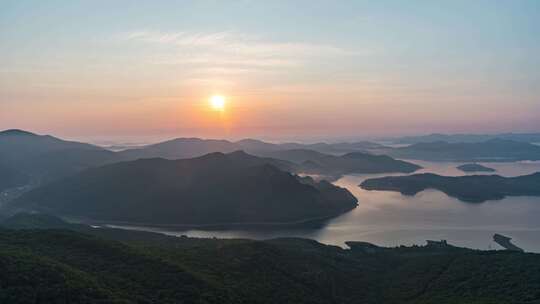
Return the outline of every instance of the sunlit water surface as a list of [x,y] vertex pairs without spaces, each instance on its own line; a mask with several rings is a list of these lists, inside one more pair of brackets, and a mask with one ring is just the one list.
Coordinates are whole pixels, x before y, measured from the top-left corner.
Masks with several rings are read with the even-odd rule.
[[[199,229],[180,231],[175,231],[142,227],[130,227],[138,229],[157,231],[172,235],[185,235],[195,237],[239,238],[262,239],[281,237],[301,237],[314,239],[323,243],[343,246],[345,241],[353,240],[369,242],[385,246],[424,244],[427,239],[439,240],[444,239],[453,245],[482,249],[501,249],[492,240],[492,234],[499,233],[512,237],[514,243],[528,251],[540,252],[540,197],[510,197],[497,201],[489,201],[477,204],[465,203],[436,190],[426,190],[414,196],[404,196],[397,192],[364,190],[357,186],[367,178],[392,175],[391,174],[347,175],[334,183],[347,188],[358,198],[359,204],[357,208],[316,227],[297,227],[293,228],[279,227],[263,229],[259,227],[206,230]],[[514,163],[481,163],[497,170],[496,174],[507,176],[515,176],[529,174],[540,171],[540,162],[516,162]],[[424,167],[417,173],[428,172],[444,175],[458,176],[465,174],[454,167],[463,163],[412,161]]]

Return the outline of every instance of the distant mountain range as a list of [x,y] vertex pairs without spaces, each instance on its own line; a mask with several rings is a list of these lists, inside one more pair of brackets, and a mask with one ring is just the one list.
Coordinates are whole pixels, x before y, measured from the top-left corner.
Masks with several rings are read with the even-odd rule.
[[[181,138],[130,150],[114,152],[89,144],[61,140],[55,137],[18,130],[0,131],[0,192],[18,186],[20,191],[10,192],[2,202],[11,201],[10,208],[16,203],[28,210],[50,211],[57,214],[87,217],[92,219],[163,224],[202,224],[242,222],[293,222],[310,218],[332,216],[355,207],[357,201],[345,190],[337,188],[326,182],[318,182],[293,176],[300,173],[322,176],[330,181],[346,174],[398,173],[411,173],[421,168],[415,164],[392,158],[440,161],[497,161],[540,160],[540,147],[529,143],[497,139],[476,143],[453,143],[439,142],[414,144],[406,147],[390,148],[367,142],[332,144],[321,143],[308,145],[295,143],[275,144],[249,139],[233,142],[222,140],[207,140],[195,138]],[[391,156],[372,154],[363,150],[382,152]],[[38,188],[17,199],[15,199],[32,188]]]
[[324,154],[316,151],[304,149],[295,149],[293,150],[284,150],[259,152],[258,154],[274,158],[286,160],[294,163],[299,166],[297,170],[303,173],[339,177],[346,174],[363,174],[392,173],[396,172],[403,173],[410,173],[422,168],[414,163],[397,160],[385,155],[377,155],[361,152],[352,152],[339,156]]
[[384,146],[372,142],[338,143],[333,144],[323,143],[308,144],[292,143],[275,144],[252,139],[246,139],[235,142],[224,140],[205,139],[195,138],[179,138],[134,149],[130,149],[119,152],[119,154],[126,159],[150,158],[159,157],[169,159],[178,159],[195,157],[214,152],[229,153],[235,151],[242,150],[255,155],[263,155],[269,152],[292,150],[306,150],[315,151],[320,153],[341,154],[352,152],[365,151],[384,148]]
[[492,139],[484,142],[466,143],[432,142],[426,143],[419,143],[404,147],[386,149],[384,153],[396,158],[435,161],[454,161],[473,162],[477,161],[488,162],[513,161],[530,160],[540,160],[540,146],[524,142],[519,142],[510,140],[496,139]]
[[360,185],[363,189],[372,190],[397,191],[406,195],[414,195],[426,189],[436,189],[465,202],[472,202],[477,203],[489,200],[497,200],[505,198],[507,196],[540,196],[540,171],[534,174],[514,177],[504,177],[497,175],[476,175],[452,177],[448,176],[444,176],[428,173],[405,176],[393,176],[378,178],[367,179]]
[[[89,144],[67,141],[46,135],[38,135],[28,132],[20,130],[9,130],[0,132],[0,165],[4,167],[0,176],[6,174],[7,170],[11,171],[10,176],[17,176],[18,184],[26,184],[32,181],[36,181],[45,182],[53,180],[79,172],[87,168],[115,161],[117,157],[115,153]],[[0,177],[0,188],[5,188],[13,185],[5,184],[4,180]]]
[[[222,140],[207,140],[195,138],[180,138],[161,143],[119,152],[119,156],[125,159],[132,159],[158,157],[170,159],[177,159],[195,157],[214,152],[228,153],[233,151],[242,150],[254,155],[286,160],[300,165],[299,169],[310,169],[309,172],[320,173],[327,175],[337,175],[351,173],[370,173],[411,172],[415,170],[413,164],[391,163],[389,159],[375,156],[386,155],[396,158],[435,161],[505,161],[540,160],[540,146],[524,142],[501,139],[491,139],[483,142],[463,143],[452,143],[440,141],[414,144],[409,146],[392,148],[368,142],[332,144],[321,143],[308,145],[295,143],[273,144],[251,139],[234,142]],[[361,164],[360,158],[369,159]]]
[[[61,140],[55,137],[18,130],[0,131],[0,191],[11,188],[32,185],[9,195],[3,210],[36,210],[97,220],[172,225],[192,225],[258,222],[293,222],[336,215],[356,207],[356,199],[347,191],[324,181],[317,182],[307,177],[301,178],[292,174],[307,173],[334,179],[344,174],[357,173],[413,172],[421,167],[414,164],[364,152],[351,152],[338,156],[298,147],[305,147],[334,152],[366,148],[380,148],[381,146],[367,142],[347,144],[273,144],[251,139],[234,142],[193,138],[180,138],[136,149],[114,152],[89,144]],[[250,151],[258,156],[236,150],[239,148]]]
[[274,161],[249,155],[243,152],[236,152],[225,154],[217,152],[196,158],[179,160],[147,159],[117,163],[87,170],[81,173],[51,183],[29,192],[10,204],[15,209],[46,211],[53,214],[75,216],[95,220],[167,225],[196,225],[261,222],[292,222],[334,216],[356,207],[356,199],[346,190],[324,181],[316,182],[309,178],[299,178],[272,165]]
[[[345,173],[413,172],[418,167],[412,164],[392,160],[387,157],[378,156],[357,152],[361,150],[378,149],[383,146],[368,142],[331,144],[321,143],[304,145],[295,143],[275,144],[249,139],[233,142],[222,140],[191,138],[180,138],[138,148],[114,152],[89,144],[67,141],[47,135],[38,135],[20,130],[7,130],[0,133],[0,164],[11,170],[9,179],[12,180],[15,173],[19,176],[18,180],[25,176],[24,183],[37,182],[36,184],[45,183],[94,167],[117,162],[149,158],[181,159],[197,157],[216,152],[227,153],[243,150],[251,154],[263,157],[274,157],[274,160],[267,159],[266,161],[283,170],[300,174],[304,169],[309,172],[336,178]],[[8,180],[8,170],[0,174],[0,189],[5,184],[4,188],[12,186]],[[336,156],[325,154],[319,151],[354,153],[346,156]],[[290,159],[294,154],[301,155],[301,163]],[[309,150],[308,147],[316,150]]]
[[482,165],[474,163],[467,163],[469,164],[465,164],[455,167],[458,169],[464,172],[495,172],[496,170],[492,168]]
[[[421,167],[407,162],[395,160],[387,156],[375,155],[365,152],[371,149],[384,149],[384,146],[369,142],[326,144],[327,143],[307,144],[290,143],[278,144],[268,143],[252,139],[247,139],[236,142],[232,142],[224,140],[207,140],[195,138],[180,138],[136,149],[126,150],[118,153],[124,159],[133,159],[157,157],[169,159],[177,159],[195,157],[214,152],[229,153],[233,151],[241,150],[257,156],[266,157],[288,161],[295,165],[289,165],[286,169],[292,172],[322,175],[329,179],[336,179],[344,174],[357,173],[392,173],[397,172],[410,173]],[[326,154],[320,151],[335,153],[341,152],[347,154],[343,155]]]
[[214,152],[229,153],[242,150],[252,155],[275,159],[266,161],[281,169],[295,173],[304,173],[320,175],[330,180],[338,178],[344,174],[392,173],[396,172],[409,173],[421,168],[414,164],[392,158],[436,161],[465,161],[476,162],[534,160],[540,160],[540,146],[527,143],[508,140],[496,139],[475,143],[457,143],[439,142],[419,143],[404,147],[392,148],[369,142],[345,143],[330,144],[326,143],[305,144],[293,143],[274,144],[252,139],[246,139],[235,142],[219,140],[192,138],[180,138],[138,148],[114,152],[89,144],[62,140],[48,135],[38,135],[20,130],[7,130],[0,133],[0,166],[7,169],[0,171],[0,189],[27,183],[41,184],[77,173],[89,168],[117,162],[148,158],[180,159],[197,157]]
[[503,139],[522,142],[535,143],[540,143],[540,133],[512,133],[490,134],[447,134],[433,133],[433,134],[418,136],[409,136],[390,139],[390,141],[396,144],[409,144],[424,143],[442,141],[452,143],[469,143],[482,142],[494,139]]

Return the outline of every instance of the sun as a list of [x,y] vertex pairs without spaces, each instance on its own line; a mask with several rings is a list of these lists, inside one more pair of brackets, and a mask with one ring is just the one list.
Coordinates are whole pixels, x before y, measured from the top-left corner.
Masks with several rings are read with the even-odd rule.
[[213,109],[217,111],[224,111],[225,109],[226,101],[225,97],[219,95],[215,95],[210,98],[210,104],[212,108]]

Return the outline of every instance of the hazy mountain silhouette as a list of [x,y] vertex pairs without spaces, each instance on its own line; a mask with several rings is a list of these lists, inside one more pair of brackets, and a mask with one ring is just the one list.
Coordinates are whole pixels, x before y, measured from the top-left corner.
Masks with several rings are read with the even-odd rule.
[[11,208],[44,211],[56,214],[78,216],[95,220],[133,222],[155,224],[197,224],[267,222],[290,222],[337,215],[356,207],[356,199],[348,191],[325,182],[317,183],[310,179],[302,179],[281,170],[271,164],[274,160],[259,158],[239,152],[229,154],[215,153],[196,158],[179,160],[147,159],[117,163],[87,170],[81,173],[39,188],[28,193],[10,204]]
[[398,148],[388,149],[384,152],[391,156],[406,159],[413,159],[433,161],[508,161],[531,160],[540,160],[540,146],[529,143],[498,139],[493,139],[484,142],[472,143],[456,143],[440,142],[420,143]]
[[494,139],[501,139],[532,143],[540,143],[540,133],[512,133],[490,134],[447,134],[433,133],[433,134],[418,136],[409,136],[391,139],[392,142],[399,144],[405,144],[426,143],[430,142],[443,141],[451,143],[462,143],[469,142],[467,143],[481,142]]
[[175,139],[135,149],[131,149],[119,152],[122,157],[126,159],[156,158],[175,159],[192,158],[215,152],[229,153],[237,150],[241,150],[241,147],[227,140],[202,139],[198,138],[178,138]]
[[304,173],[337,176],[354,173],[359,174],[382,173],[387,173],[398,172],[407,173],[414,172],[422,167],[408,162],[397,160],[384,155],[376,155],[360,152],[354,152],[339,156],[325,154],[311,150],[303,149],[297,149],[295,150],[285,150],[262,152],[259,154],[274,158],[287,160],[299,164],[299,171]]
[[252,153],[255,151],[270,151],[281,150],[283,149],[281,145],[280,144],[276,144],[270,143],[255,139],[242,139],[244,140],[237,141],[235,144],[239,145],[242,149],[246,151],[250,151]]
[[473,163],[467,163],[469,164],[465,164],[455,167],[458,169],[464,172],[495,172],[496,170],[492,168],[484,166],[479,164]]
[[4,166],[27,176],[32,179],[37,179],[43,181],[47,181],[66,176],[90,167],[114,161],[118,158],[114,153],[89,144],[62,140],[48,135],[38,135],[28,132],[20,130],[7,130],[0,132],[0,161]]
[[297,165],[283,163],[277,166],[282,169],[292,172],[318,174],[335,178],[348,173],[363,173],[412,172],[421,167],[413,164],[395,160],[384,156],[377,156],[359,152],[353,152],[349,155],[337,156],[326,154],[319,151],[327,151],[332,153],[382,148],[382,146],[374,143],[366,142],[329,144],[325,143],[307,144],[292,143],[274,144],[254,139],[246,139],[235,142],[223,140],[211,140],[195,138],[180,138],[136,149],[126,150],[119,153],[122,159],[129,160],[158,157],[168,159],[179,159],[195,157],[214,152],[228,153],[237,150],[243,150],[253,155],[283,160],[294,163]]
[[[21,130],[7,130],[0,133],[0,163],[9,168],[10,179],[14,178],[13,173],[17,172],[38,184],[44,183],[76,173],[85,169],[115,162],[149,158],[182,159],[196,157],[215,152],[228,153],[239,150],[245,150],[260,157],[275,157],[274,161],[267,158],[266,162],[286,171],[298,173],[304,171],[311,173],[338,177],[342,174],[350,173],[395,172],[410,172],[415,170],[414,165],[396,161],[392,162],[388,158],[365,155],[364,160],[333,156],[324,154],[315,150],[322,150],[331,152],[357,150],[381,147],[376,144],[367,142],[328,144],[324,143],[308,144],[309,145],[295,143],[275,144],[252,139],[246,139],[235,142],[224,140],[201,139],[197,138],[179,138],[135,149],[131,149],[118,152],[112,152],[97,146],[79,142],[67,141],[49,135],[39,135]],[[294,150],[290,153],[287,149],[302,147],[302,152]],[[8,171],[4,170],[6,186],[8,178]],[[299,154],[300,158],[294,156],[295,152]]]
[[305,150],[313,150],[322,153],[341,154],[358,151],[366,151],[384,148],[384,146],[373,142],[364,141],[349,143],[316,143],[312,144],[290,143],[272,144],[257,140],[251,139],[247,139],[236,142],[241,145],[244,150],[254,153],[267,151],[286,150],[296,150],[300,149]]
[[428,173],[405,176],[393,176],[378,178],[366,179],[360,186],[365,189],[370,190],[398,191],[406,195],[414,195],[426,189],[436,189],[465,202],[483,202],[489,200],[495,200],[502,199],[507,196],[540,196],[540,171],[534,174],[514,177],[504,177],[497,175],[476,175],[452,177],[439,175]]
[[249,153],[259,155],[259,154],[273,151],[297,149],[306,149],[324,153],[344,153],[356,151],[363,151],[373,149],[379,149],[385,147],[378,144],[369,142],[345,143],[338,143],[334,144],[322,143],[309,144],[293,143],[274,144],[254,139],[245,139],[235,142],[223,140],[192,138],[179,138],[135,149],[126,150],[119,153],[126,159],[152,158],[159,157],[169,159],[178,159],[195,157],[214,152],[218,152],[227,153],[238,150],[243,150]]

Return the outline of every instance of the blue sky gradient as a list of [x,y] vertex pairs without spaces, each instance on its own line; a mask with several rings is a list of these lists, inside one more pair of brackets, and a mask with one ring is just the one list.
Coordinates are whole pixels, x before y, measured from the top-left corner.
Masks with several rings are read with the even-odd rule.
[[[540,1],[245,1],[13,1],[0,1],[0,128],[16,127],[69,136],[93,136],[104,133],[115,135],[185,135],[234,138],[248,136],[287,138],[292,136],[359,137],[438,132],[463,132],[540,131]],[[228,101],[227,114],[219,116],[207,108],[207,99],[214,94],[224,94]]]

